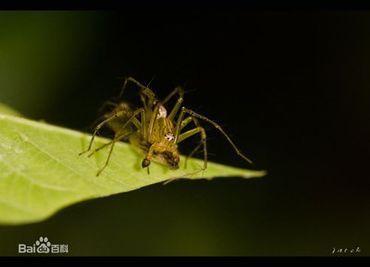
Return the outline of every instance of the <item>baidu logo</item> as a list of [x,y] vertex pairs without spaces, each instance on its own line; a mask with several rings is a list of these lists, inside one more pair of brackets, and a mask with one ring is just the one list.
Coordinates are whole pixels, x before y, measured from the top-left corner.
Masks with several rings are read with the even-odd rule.
[[34,253],[41,254],[48,254],[50,253],[55,254],[68,253],[68,245],[66,244],[55,244],[51,243],[47,237],[40,237],[34,244],[30,245],[22,244],[18,244],[18,253],[23,254],[36,254]]

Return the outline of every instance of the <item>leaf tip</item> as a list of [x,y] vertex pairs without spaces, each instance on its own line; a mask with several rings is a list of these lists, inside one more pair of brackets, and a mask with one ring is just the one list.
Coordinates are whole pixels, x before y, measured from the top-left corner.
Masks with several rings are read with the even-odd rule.
[[256,177],[254,178],[262,177],[267,175],[267,171],[264,170],[254,171],[249,170],[243,174],[242,177],[245,178],[252,178]]

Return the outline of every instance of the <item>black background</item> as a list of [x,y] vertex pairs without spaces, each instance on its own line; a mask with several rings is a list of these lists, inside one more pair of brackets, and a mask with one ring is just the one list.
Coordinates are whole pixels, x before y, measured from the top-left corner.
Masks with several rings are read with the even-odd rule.
[[[151,81],[151,86],[158,95],[164,97],[177,85],[182,85],[189,92],[184,96],[186,106],[219,122],[232,137],[236,144],[256,163],[249,167],[236,155],[223,137],[212,127],[204,123],[208,131],[210,160],[230,165],[268,170],[268,176],[260,179],[244,180],[236,178],[207,181],[181,181],[172,183],[167,186],[157,185],[104,199],[90,201],[68,208],[45,222],[23,226],[0,226],[0,233],[8,243],[31,242],[41,234],[70,243],[71,255],[330,255],[332,248],[352,248],[360,245],[363,255],[369,255],[369,176],[367,172],[369,155],[370,13],[357,11],[300,10],[278,11],[236,8],[194,9],[131,9],[126,10],[92,12],[91,28],[97,33],[96,42],[80,54],[85,65],[70,66],[75,77],[60,89],[60,94],[48,110],[30,111],[30,117],[42,118],[51,123],[86,131],[97,116],[97,111],[104,101],[118,95],[124,76],[132,76],[144,83]],[[1,247],[2,254],[15,254],[14,246],[7,246],[5,240]],[[135,99],[135,90],[127,93],[127,99]],[[190,151],[192,147],[184,146],[181,151]]]

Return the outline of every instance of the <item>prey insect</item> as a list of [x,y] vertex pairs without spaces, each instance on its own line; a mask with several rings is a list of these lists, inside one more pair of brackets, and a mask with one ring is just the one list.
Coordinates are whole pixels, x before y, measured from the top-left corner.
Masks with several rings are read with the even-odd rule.
[[[148,168],[152,161],[159,163],[173,169],[179,168],[180,156],[178,145],[185,140],[196,135],[200,136],[200,142],[192,151],[185,160],[192,156],[203,147],[203,166],[199,171],[207,169],[208,154],[207,151],[207,137],[205,129],[200,125],[199,120],[204,121],[209,123],[221,132],[239,156],[249,163],[252,163],[237,147],[231,139],[225,132],[220,125],[204,116],[182,106],[184,99],[184,90],[180,87],[176,87],[167,97],[160,101],[149,87],[142,84],[133,78],[131,77],[125,79],[120,96],[122,96],[129,82],[135,85],[139,90],[142,107],[136,108],[128,102],[122,101],[118,103],[109,103],[115,108],[103,116],[103,120],[95,127],[87,149],[79,154],[81,155],[90,151],[89,157],[104,148],[109,146],[109,152],[107,158],[103,167],[98,171],[97,176],[108,166],[116,141],[127,141],[145,155],[141,164],[143,168]],[[113,139],[109,142],[91,151],[94,140],[100,129],[105,126],[109,127],[115,134]],[[167,102],[177,95],[177,101],[169,112],[166,107]],[[186,130],[192,123],[194,128]]]

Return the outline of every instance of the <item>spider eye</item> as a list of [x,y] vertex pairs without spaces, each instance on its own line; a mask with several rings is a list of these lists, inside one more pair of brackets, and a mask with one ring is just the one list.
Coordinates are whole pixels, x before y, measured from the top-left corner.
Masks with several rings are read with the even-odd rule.
[[174,135],[172,133],[168,133],[165,135],[165,139],[169,141],[175,140],[174,139]]

